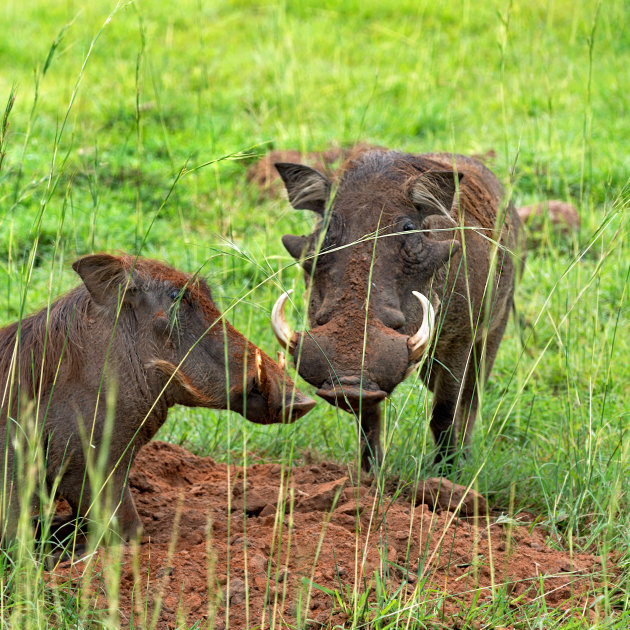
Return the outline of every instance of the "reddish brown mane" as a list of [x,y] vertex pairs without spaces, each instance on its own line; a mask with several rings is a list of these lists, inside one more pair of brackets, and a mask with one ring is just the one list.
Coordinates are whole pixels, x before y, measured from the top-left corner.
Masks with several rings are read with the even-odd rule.
[[3,410],[7,408],[7,400],[10,392],[11,399],[15,399],[19,391],[30,399],[36,398],[40,389],[44,390],[54,380],[61,358],[71,366],[76,366],[80,364],[78,357],[82,350],[81,341],[84,337],[87,309],[91,298],[82,284],[51,304],[50,310],[46,309],[12,324],[0,330],[0,377],[2,385],[0,396]]
[[142,258],[126,255],[121,255],[120,257],[124,267],[127,271],[131,271],[132,267],[147,283],[153,281],[171,284],[177,288],[181,288],[188,282],[190,282],[192,276],[179,271],[168,266],[156,260]]
[[[503,189],[488,169],[476,160],[457,154],[456,159],[457,170],[464,176],[460,189],[460,200],[464,210],[464,217],[465,225],[471,225],[466,219],[470,217],[474,218],[482,228],[486,228],[489,232],[489,237],[496,228],[496,221],[500,219],[500,207],[503,194]],[[430,154],[425,157],[425,162],[429,170],[433,168],[452,168],[454,157],[447,154]],[[507,227],[507,217],[503,217],[503,227]],[[488,208],[494,209],[489,213]]]
[[[341,183],[344,184],[382,177],[384,182],[416,177],[420,173],[436,170],[449,170],[453,168],[453,155],[446,154],[409,155],[391,151],[378,150],[361,153],[346,164]],[[482,227],[492,232],[495,228],[496,215],[488,212],[488,208],[498,210],[503,192],[499,185],[495,187],[493,176],[489,183],[487,175],[491,172],[480,163],[464,156],[455,156],[458,171],[464,175],[460,189],[461,201],[464,211],[465,224],[469,225],[465,218],[473,218]],[[387,194],[393,205],[404,202],[405,198],[404,188],[390,185],[387,190]]]

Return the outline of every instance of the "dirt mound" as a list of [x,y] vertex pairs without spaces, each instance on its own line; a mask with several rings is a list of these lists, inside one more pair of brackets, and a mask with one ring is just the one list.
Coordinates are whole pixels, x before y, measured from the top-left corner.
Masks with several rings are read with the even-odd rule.
[[[189,627],[199,621],[201,627],[225,628],[227,617],[231,628],[262,627],[308,618],[326,625],[346,621],[342,612],[326,589],[346,594],[354,588],[374,594],[380,579],[392,593],[400,587],[399,598],[433,602],[447,615],[472,602],[488,601],[501,589],[518,604],[541,597],[541,588],[548,605],[561,608],[587,602],[585,592],[600,566],[595,555],[563,553],[547,547],[545,533],[540,528],[495,518],[458,518],[450,511],[458,501],[438,500],[435,482],[426,484],[417,504],[379,492],[366,479],[354,484],[346,466],[326,463],[289,469],[270,464],[240,468],[193,455],[179,447],[156,441],[144,447],[137,458],[130,478],[134,498],[146,530],[141,545],[124,547],[118,602],[122,627],[147,627],[155,614],[158,628],[171,628],[183,621]],[[87,561],[59,564],[52,579],[66,585],[80,579],[104,582],[102,567],[108,560],[106,550],[101,549]],[[94,605],[106,610],[109,606],[103,586],[94,588]],[[470,504],[462,513],[473,511]]]

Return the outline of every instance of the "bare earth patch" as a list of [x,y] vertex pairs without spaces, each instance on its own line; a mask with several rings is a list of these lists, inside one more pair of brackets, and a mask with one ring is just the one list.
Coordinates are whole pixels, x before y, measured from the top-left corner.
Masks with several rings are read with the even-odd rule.
[[[400,600],[438,603],[446,619],[476,601],[477,606],[501,592],[517,606],[544,596],[548,607],[589,607],[589,596],[601,566],[594,554],[571,554],[549,548],[542,528],[502,523],[497,516],[459,517],[452,511],[459,503],[461,487],[455,486],[454,499],[442,498],[439,480],[423,482],[415,502],[378,493],[368,478],[353,484],[346,466],[330,463],[284,469],[280,465],[228,466],[157,440],[142,448],[130,477],[134,498],[146,531],[140,546],[126,545],[123,554],[118,607],[122,626],[147,627],[155,613],[159,629],[174,628],[180,620],[190,626],[225,628],[227,615],[231,628],[295,625],[296,617],[312,619],[315,627],[345,622],[345,615],[323,589],[370,591],[373,602],[377,573],[392,593],[401,586]],[[96,579],[109,557],[101,548],[88,562],[61,563],[49,577],[60,584]],[[463,499],[461,514],[473,514],[477,508],[485,509],[482,498],[471,493]],[[93,589],[96,607],[106,610],[110,606],[102,585]]]
[[574,205],[570,203],[558,200],[548,200],[541,202],[518,208],[519,217],[523,223],[531,228],[540,230],[542,221],[546,218],[550,221],[551,225],[562,233],[566,234],[572,232],[579,231],[580,225],[580,217]]

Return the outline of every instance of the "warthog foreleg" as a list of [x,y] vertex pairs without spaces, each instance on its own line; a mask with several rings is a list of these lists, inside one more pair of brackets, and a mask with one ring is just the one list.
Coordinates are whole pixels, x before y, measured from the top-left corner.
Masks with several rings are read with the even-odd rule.
[[[433,366],[434,392],[431,414],[430,427],[433,434],[437,450],[435,462],[446,469],[445,472],[449,472],[454,462],[458,444],[458,429],[462,426],[463,406],[469,404],[465,399],[464,383],[466,378],[466,365],[468,358],[467,353],[458,360],[454,360],[451,365]],[[468,418],[474,422],[474,418]]]
[[380,466],[382,462],[382,451],[380,442],[381,424],[381,412],[380,405],[375,405],[361,410],[361,417],[360,425],[361,437],[361,466],[363,470],[368,471],[374,470]]
[[142,534],[142,523],[133,500],[128,484],[124,489],[120,505],[116,513],[118,520],[121,534],[125,540],[132,540]]

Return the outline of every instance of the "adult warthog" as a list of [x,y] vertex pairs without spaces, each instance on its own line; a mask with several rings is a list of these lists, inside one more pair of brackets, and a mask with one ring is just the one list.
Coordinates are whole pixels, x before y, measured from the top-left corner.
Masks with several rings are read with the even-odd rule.
[[[468,445],[477,412],[479,390],[491,370],[513,303],[515,266],[514,255],[519,238],[520,222],[496,177],[476,159],[450,154],[413,155],[383,150],[367,151],[346,165],[331,203],[331,181],[303,164],[276,163],[293,208],[315,211],[321,218],[310,237],[285,235],[282,240],[289,253],[303,265],[309,297],[308,312],[311,330],[293,334],[283,314],[288,294],[281,295],[274,308],[271,323],[280,342],[292,353],[302,377],[318,389],[317,394],[332,404],[360,415],[363,442],[362,466],[381,461],[380,432],[380,402],[422,362],[422,375],[434,394],[430,425],[437,444],[438,461],[449,463],[460,440]],[[433,354],[428,352],[434,331],[438,333]]]
[[263,424],[293,421],[308,412],[316,403],[297,391],[283,369],[230,325],[213,302],[207,285],[202,279],[175,270],[159,262],[122,255],[95,254],[80,259],[72,265],[84,282],[49,308],[0,330],[0,376],[3,394],[0,419],[2,523],[5,540],[14,536],[20,505],[20,475],[25,471],[24,456],[16,457],[16,445],[24,432],[34,434],[46,460],[45,483],[69,503],[75,516],[86,516],[92,507],[92,481],[86,476],[87,454],[105,463],[101,475],[107,482],[101,492],[112,497],[122,535],[129,538],[142,528],[126,479],[132,462],[140,447],[149,441],[166,419],[169,408],[175,404],[236,410],[252,421]]

